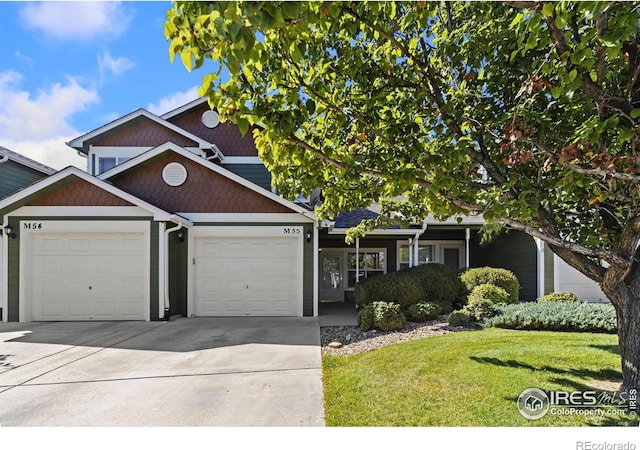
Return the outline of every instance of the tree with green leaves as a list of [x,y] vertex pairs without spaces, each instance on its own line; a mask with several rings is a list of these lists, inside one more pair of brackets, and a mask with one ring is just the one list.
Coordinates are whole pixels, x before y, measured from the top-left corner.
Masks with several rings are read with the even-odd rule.
[[225,120],[234,121],[244,133],[252,129],[261,157],[273,174],[276,187],[287,197],[322,187],[324,201],[317,211],[322,217],[378,202],[385,217],[422,218],[431,213],[439,220],[462,214],[483,214],[487,233],[506,228],[522,231],[545,242],[563,260],[599,284],[617,310],[624,389],[638,389],[640,364],[640,127],[640,47],[638,3],[610,2],[504,2],[176,2],[166,16],[165,31],[171,59],[178,55],[188,70],[207,66],[200,91]]

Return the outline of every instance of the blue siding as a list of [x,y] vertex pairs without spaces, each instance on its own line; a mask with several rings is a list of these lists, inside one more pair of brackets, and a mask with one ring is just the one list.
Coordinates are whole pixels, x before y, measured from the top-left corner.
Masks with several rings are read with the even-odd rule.
[[46,175],[36,170],[26,167],[11,160],[4,163],[0,164],[0,198],[3,198],[14,193],[23,188],[45,177]]
[[222,166],[226,169],[270,191],[271,189],[271,175],[263,164],[223,164]]

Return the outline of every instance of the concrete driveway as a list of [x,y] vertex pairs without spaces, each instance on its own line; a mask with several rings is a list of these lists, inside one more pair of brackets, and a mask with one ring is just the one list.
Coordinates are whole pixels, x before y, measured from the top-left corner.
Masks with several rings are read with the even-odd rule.
[[319,329],[317,318],[185,318],[169,322],[76,322],[0,324],[0,426],[324,426],[323,392]]

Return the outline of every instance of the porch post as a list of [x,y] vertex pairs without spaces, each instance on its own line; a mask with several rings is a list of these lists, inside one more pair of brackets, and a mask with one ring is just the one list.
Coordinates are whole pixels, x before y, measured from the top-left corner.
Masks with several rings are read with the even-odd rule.
[[465,231],[465,268],[468,269],[470,265],[470,257],[469,253],[470,245],[470,228],[466,228]]
[[360,276],[359,269],[359,239],[357,236],[356,241],[356,277],[355,282],[358,283],[359,281]]
[[408,246],[409,256],[408,254],[409,262],[409,268],[414,267],[415,263],[414,265],[413,253],[414,255],[413,248],[413,239],[409,239],[408,242]]
[[414,260],[413,264],[415,268],[416,267],[420,264],[419,257],[419,236],[417,233],[416,236],[413,240],[413,256]]

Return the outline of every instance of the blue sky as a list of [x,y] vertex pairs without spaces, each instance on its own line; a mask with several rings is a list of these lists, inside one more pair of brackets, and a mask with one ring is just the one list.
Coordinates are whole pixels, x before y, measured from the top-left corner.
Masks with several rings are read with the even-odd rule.
[[197,89],[207,66],[188,74],[177,57],[174,65],[169,62],[168,47],[162,32],[166,11],[173,6],[170,2],[0,2],[0,128],[0,145],[23,154],[58,169],[71,165],[86,169],[86,162],[67,146],[66,142],[141,107],[159,115],[197,98]]

